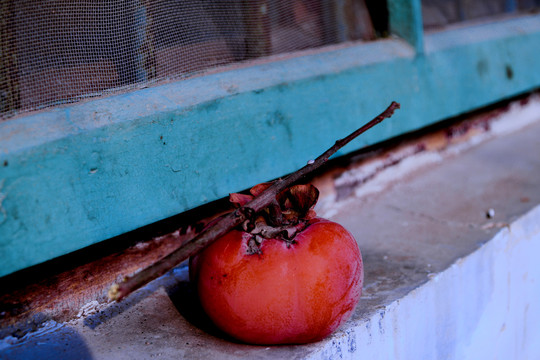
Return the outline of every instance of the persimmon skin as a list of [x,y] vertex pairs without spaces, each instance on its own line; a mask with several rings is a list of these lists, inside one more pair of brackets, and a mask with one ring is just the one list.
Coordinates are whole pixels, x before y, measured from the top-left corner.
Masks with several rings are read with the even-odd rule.
[[309,220],[309,226],[297,234],[290,246],[281,239],[264,239],[260,254],[248,254],[249,233],[233,230],[205,249],[192,262],[190,272],[197,287],[202,307],[215,324],[226,333],[243,342],[254,344],[300,344],[318,341],[329,335],[350,317],[361,295],[363,280],[363,265],[360,251],[354,237],[339,224],[320,218]]

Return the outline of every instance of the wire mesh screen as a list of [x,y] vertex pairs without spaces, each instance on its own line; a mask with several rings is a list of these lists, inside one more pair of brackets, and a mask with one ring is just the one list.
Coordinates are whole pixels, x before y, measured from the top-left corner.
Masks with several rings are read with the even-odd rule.
[[491,19],[501,15],[510,14],[532,12],[537,12],[540,8],[540,0],[422,0],[422,14],[424,22],[424,28],[429,29],[439,28],[448,25],[472,20]]
[[16,113],[76,101],[82,98],[126,91],[147,83],[172,78],[184,78],[225,64],[353,40],[370,40],[385,31],[378,15],[375,29],[369,9],[381,12],[381,1],[351,0],[116,0],[101,1],[79,0],[1,0],[0,29],[0,117],[5,118]]

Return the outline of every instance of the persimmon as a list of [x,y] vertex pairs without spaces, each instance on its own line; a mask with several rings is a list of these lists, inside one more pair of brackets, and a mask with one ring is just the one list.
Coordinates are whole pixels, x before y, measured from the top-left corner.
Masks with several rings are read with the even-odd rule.
[[[214,323],[227,334],[246,343],[257,344],[300,344],[321,340],[333,332],[350,317],[361,295],[363,279],[363,267],[361,254],[356,241],[348,231],[337,223],[314,216],[312,208],[319,193],[312,185],[289,188],[279,199],[279,214],[269,209],[241,228],[228,233],[206,248],[190,262],[190,272],[196,285],[202,307]],[[232,201],[245,201],[244,197],[231,195]]]

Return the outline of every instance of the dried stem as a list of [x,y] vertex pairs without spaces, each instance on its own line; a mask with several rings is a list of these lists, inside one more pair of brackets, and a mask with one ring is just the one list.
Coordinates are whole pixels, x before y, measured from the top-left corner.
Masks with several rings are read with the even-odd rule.
[[279,193],[300,179],[318,168],[328,161],[328,159],[340,149],[358,136],[387,118],[391,117],[396,109],[400,109],[400,103],[392,102],[386,110],[369,122],[343,139],[338,140],[335,144],[316,159],[297,171],[282,179],[277,180],[273,184],[247,204],[228,214],[177,249],[152,265],[133,275],[124,279],[121,283],[113,285],[109,291],[109,299],[118,301],[124,298],[129,294],[165,273],[183,261],[196,254],[204,248],[236,227],[240,224],[271,204]]

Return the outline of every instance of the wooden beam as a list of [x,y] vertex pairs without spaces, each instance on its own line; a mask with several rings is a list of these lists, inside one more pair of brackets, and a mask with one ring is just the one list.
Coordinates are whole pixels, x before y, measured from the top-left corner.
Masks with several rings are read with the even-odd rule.
[[389,24],[390,32],[402,38],[412,45],[418,54],[422,54],[424,50],[424,38],[421,5],[421,0],[388,0],[389,20]]

